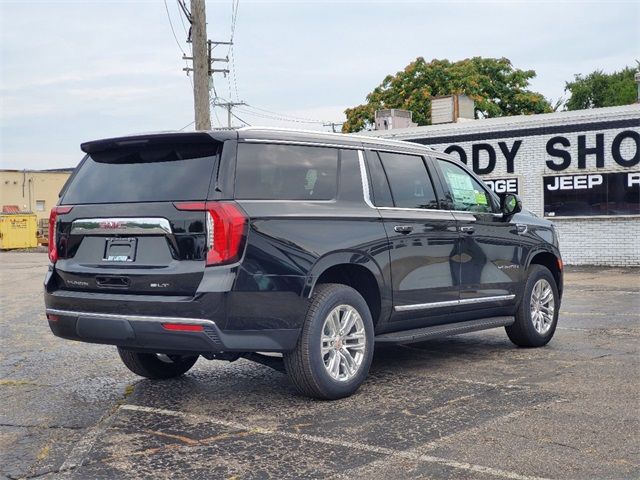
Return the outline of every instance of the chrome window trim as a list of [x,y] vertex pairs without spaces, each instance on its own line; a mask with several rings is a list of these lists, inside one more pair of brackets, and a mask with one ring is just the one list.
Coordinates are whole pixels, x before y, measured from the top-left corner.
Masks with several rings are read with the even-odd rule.
[[[72,222],[70,234],[74,235],[76,234],[85,235],[115,235],[119,234],[136,235],[163,235],[172,233],[170,222],[166,218],[158,217],[107,217],[103,218],[95,218],[77,219]],[[111,222],[114,228],[104,227],[100,226]]]
[[467,299],[463,299],[450,301],[436,302],[417,304],[394,306],[394,310],[398,312],[419,310],[464,305],[483,303],[487,302],[511,300],[515,298],[516,294],[508,294],[510,295],[505,295],[486,297],[479,297]]
[[428,212],[447,213],[451,213],[453,212],[449,210],[435,209],[412,208],[398,207],[374,207],[380,210],[404,211],[423,212]]
[[46,314],[50,314],[54,315],[78,317],[97,318],[115,320],[122,320],[142,322],[161,323],[197,324],[200,325],[215,326],[215,322],[211,320],[195,318],[173,317],[144,316],[136,315],[108,314],[89,312],[84,312],[54,309],[46,309]]
[[369,207],[374,209],[379,208],[374,205],[371,200],[369,182],[365,164],[364,153],[362,149],[358,150],[358,155],[360,170],[362,184],[363,190],[363,197],[365,202]]

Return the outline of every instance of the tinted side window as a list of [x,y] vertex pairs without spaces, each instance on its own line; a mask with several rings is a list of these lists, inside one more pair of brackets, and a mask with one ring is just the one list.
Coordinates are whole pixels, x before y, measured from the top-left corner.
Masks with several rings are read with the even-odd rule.
[[241,143],[238,147],[236,170],[235,197],[239,199],[289,200],[329,200],[335,198],[337,189],[338,150],[333,148]]
[[380,157],[390,185],[395,206],[401,208],[416,208],[437,209],[438,205],[433,186],[423,159],[419,156],[393,153],[380,152]]
[[451,196],[452,207],[454,210],[480,212],[491,212],[493,208],[489,194],[478,181],[462,168],[450,162],[442,160],[437,160]]
[[373,204],[379,207],[392,207],[394,206],[387,178],[379,157],[378,152],[370,152],[367,157],[371,187],[372,192],[371,192]]

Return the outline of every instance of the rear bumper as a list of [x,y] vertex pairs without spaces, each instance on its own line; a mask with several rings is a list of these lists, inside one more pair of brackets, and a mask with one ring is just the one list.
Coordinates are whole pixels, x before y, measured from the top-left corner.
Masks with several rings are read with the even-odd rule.
[[[226,331],[219,328],[214,321],[208,319],[177,317],[116,314],[111,314],[47,308],[46,312],[50,328],[55,335],[62,338],[100,344],[109,344],[144,351],[181,354],[191,353],[250,352],[285,352],[294,349],[300,329],[240,330]],[[192,325],[202,328],[198,331],[176,331],[166,329],[165,324]]]

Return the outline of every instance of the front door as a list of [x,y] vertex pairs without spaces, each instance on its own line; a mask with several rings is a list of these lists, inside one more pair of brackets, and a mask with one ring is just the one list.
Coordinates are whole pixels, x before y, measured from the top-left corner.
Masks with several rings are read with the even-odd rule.
[[522,280],[523,250],[522,233],[517,225],[504,218],[500,212],[495,198],[483,184],[469,172],[456,163],[446,160],[439,159],[437,163],[447,199],[457,224],[460,235],[459,254],[456,259],[460,270],[460,306],[462,310],[499,306],[513,303]]

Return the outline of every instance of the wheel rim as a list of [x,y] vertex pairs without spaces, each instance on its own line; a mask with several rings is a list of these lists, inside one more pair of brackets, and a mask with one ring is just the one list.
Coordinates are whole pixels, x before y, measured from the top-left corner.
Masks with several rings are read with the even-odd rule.
[[325,369],[333,379],[340,381],[347,381],[353,378],[359,371],[363,361],[366,347],[366,335],[362,318],[356,309],[349,305],[339,305],[330,312],[325,319],[322,330],[321,343],[321,353]]
[[531,315],[531,319],[534,327],[537,332],[542,335],[546,334],[550,329],[554,319],[555,307],[555,300],[553,290],[549,282],[545,279],[540,279],[535,284],[532,291],[530,307]]

